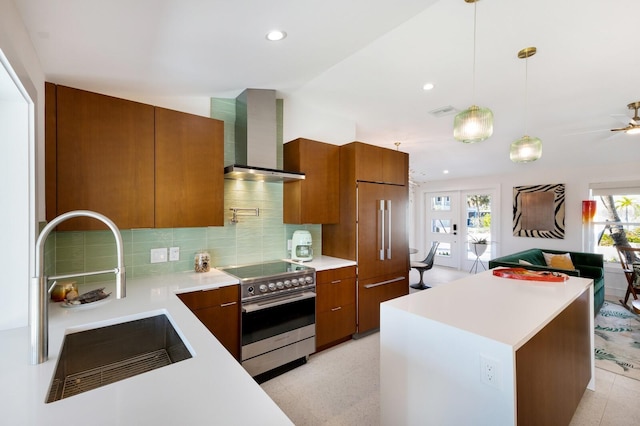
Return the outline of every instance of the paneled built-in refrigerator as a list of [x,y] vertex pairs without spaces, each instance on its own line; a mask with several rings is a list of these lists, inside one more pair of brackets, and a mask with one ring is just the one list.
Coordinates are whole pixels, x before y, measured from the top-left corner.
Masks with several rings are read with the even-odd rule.
[[[340,159],[340,223],[335,225],[323,225],[323,254],[357,261],[357,333],[363,333],[379,327],[380,302],[408,294],[409,261],[408,256],[407,217],[408,194],[407,177],[408,154],[359,143],[341,146]],[[390,175],[372,174],[383,169],[394,171],[395,181]]]

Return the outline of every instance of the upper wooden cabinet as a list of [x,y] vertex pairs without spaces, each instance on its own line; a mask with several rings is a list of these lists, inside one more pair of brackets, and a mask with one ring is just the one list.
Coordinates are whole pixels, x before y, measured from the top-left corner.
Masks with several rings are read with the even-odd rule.
[[[122,229],[154,227],[154,110],[152,106],[58,85],[55,91],[47,90],[47,97],[55,92],[56,99],[54,112],[47,108],[46,166],[55,165],[55,174],[47,173],[50,179],[55,177],[55,192],[45,194],[49,200],[55,200],[55,211],[47,211],[47,220],[68,211],[84,209],[96,211],[110,218]],[[77,218],[61,223],[59,230],[88,230],[105,228],[101,222],[85,218]],[[55,129],[48,128],[51,123],[55,123]],[[55,119],[49,116],[55,113]]]
[[329,144],[306,139],[297,139],[284,144],[284,170],[305,173],[305,180],[285,182],[283,190],[283,223],[298,224],[324,224],[337,223],[339,219],[339,146]]
[[[223,224],[223,125],[221,121],[62,86],[46,83],[46,97],[45,160],[47,221],[67,211],[83,209],[96,211],[112,219],[120,229],[145,228],[213,226]],[[75,218],[60,224],[59,230],[81,230],[104,229],[103,224],[93,219]]]
[[355,152],[355,176],[356,180],[366,181],[380,183],[387,183],[401,185],[406,185],[408,182],[408,154],[403,152],[366,144],[359,142],[354,142],[353,145]]
[[166,109],[155,107],[155,228],[220,226],[224,224],[223,210],[224,176],[223,156],[224,128],[222,121]]

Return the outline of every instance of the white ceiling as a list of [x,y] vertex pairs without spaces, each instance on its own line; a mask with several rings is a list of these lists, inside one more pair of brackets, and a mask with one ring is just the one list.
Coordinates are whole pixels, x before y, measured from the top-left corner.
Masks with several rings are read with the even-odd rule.
[[[473,5],[461,0],[156,0],[14,0],[29,32],[48,81],[103,93],[126,93],[159,96],[235,97],[245,88],[275,89],[286,100],[289,95],[355,123],[358,140],[395,149],[393,142],[401,141],[400,149],[410,153],[413,180],[422,181],[544,169],[580,164],[603,164],[640,159],[640,136],[620,135],[612,139],[609,129],[624,126],[618,115],[633,116],[625,105],[640,100],[638,37],[640,0],[483,0],[477,3],[476,87],[473,95]],[[491,108],[495,114],[494,136],[483,142],[466,146],[452,138],[453,115],[437,118],[428,112],[449,105],[461,111],[474,103]],[[509,144],[525,133],[525,115],[529,134],[543,139],[543,158],[531,164],[513,164],[509,159]],[[518,50],[535,45],[539,53],[528,60],[528,100],[525,104],[525,61],[516,58]],[[267,30],[283,28],[289,36],[279,44],[264,40]],[[431,92],[421,90],[426,81],[436,84]]]

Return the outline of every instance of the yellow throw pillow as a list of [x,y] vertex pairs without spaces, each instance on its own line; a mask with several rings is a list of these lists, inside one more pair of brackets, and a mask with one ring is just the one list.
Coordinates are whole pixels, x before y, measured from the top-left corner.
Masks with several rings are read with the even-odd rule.
[[562,254],[558,254],[548,253],[542,252],[546,263],[549,267],[561,269],[573,270],[576,268],[573,264],[569,253]]

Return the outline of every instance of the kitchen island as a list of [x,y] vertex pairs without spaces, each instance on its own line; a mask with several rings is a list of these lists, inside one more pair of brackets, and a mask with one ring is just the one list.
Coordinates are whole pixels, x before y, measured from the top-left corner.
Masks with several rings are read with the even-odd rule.
[[586,388],[594,389],[593,302],[593,280],[573,277],[562,283],[516,280],[498,277],[489,271],[386,302],[381,305],[380,355],[381,381],[381,425],[429,424],[448,425],[470,424],[487,425],[568,424]]
[[[241,366],[178,298],[176,293],[210,289],[236,284],[238,280],[212,268],[211,272],[198,274],[191,272],[131,279],[127,279],[127,298],[117,299],[112,295],[97,306],[78,309],[61,308],[59,304],[49,304],[49,360],[39,365],[29,365],[29,328],[25,327],[0,332],[0,345],[2,356],[0,371],[3,385],[0,389],[0,423],[8,425],[161,425],[244,424],[279,425],[293,424],[288,418]],[[44,404],[65,333],[114,324],[154,315],[163,312],[171,319],[193,356],[189,359],[52,403]],[[99,286],[85,284],[80,287],[81,293]],[[113,291],[114,285],[107,283],[107,292]]]

